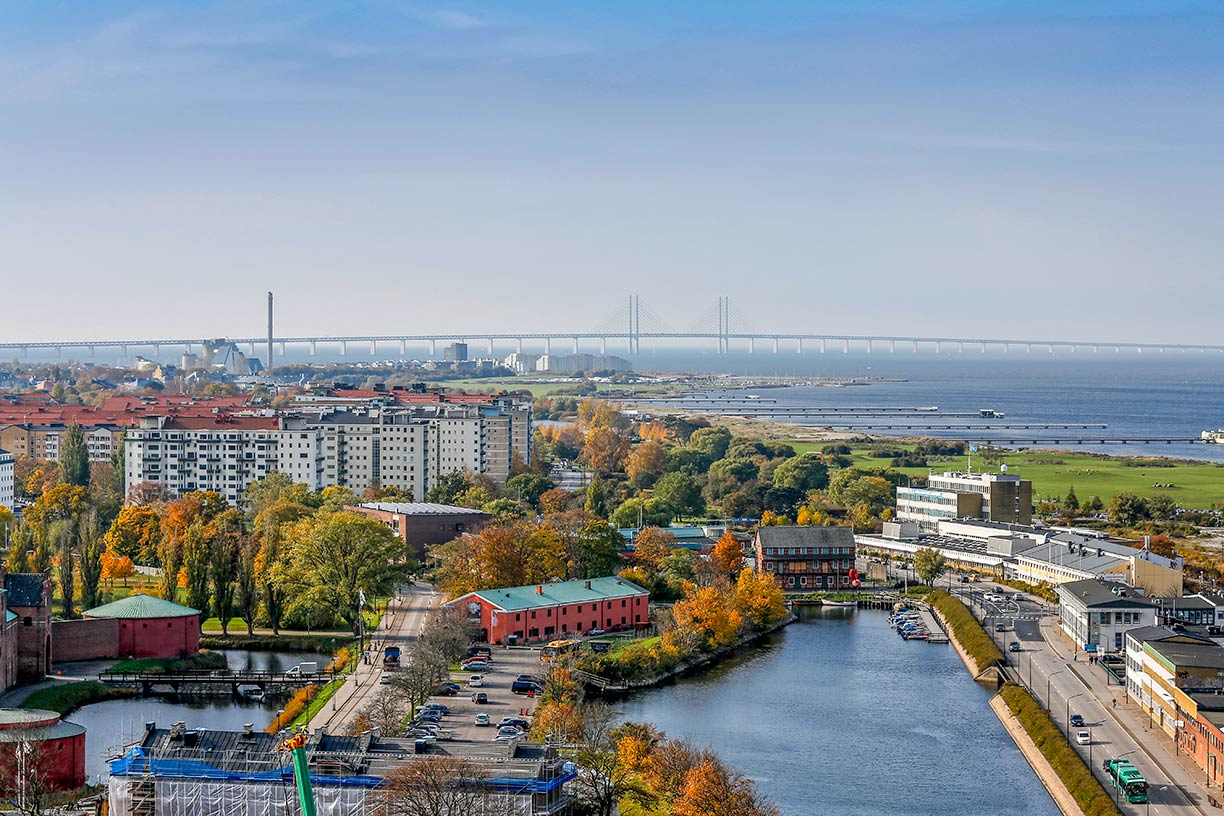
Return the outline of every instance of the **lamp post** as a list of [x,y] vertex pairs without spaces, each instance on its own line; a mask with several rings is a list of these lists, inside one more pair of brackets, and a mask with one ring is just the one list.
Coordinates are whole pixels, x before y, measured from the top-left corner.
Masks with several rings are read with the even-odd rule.
[[1060,670],[1047,675],[1047,688],[1046,703],[1045,707],[1048,715],[1052,707],[1050,702],[1052,702],[1051,693],[1050,681],[1053,676],[1064,673],[1065,670]]

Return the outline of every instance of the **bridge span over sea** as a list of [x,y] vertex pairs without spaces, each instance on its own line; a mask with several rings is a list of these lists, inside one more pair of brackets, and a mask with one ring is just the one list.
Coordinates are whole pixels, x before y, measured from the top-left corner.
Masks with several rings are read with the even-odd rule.
[[23,356],[35,351],[53,351],[58,355],[82,351],[93,357],[100,349],[125,355],[146,352],[160,353],[163,347],[189,351],[226,342],[248,347],[252,355],[265,347],[270,362],[278,351],[283,358],[290,347],[316,355],[320,346],[336,349],[347,357],[350,345],[367,348],[371,357],[383,350],[397,350],[401,357],[421,349],[434,357],[439,343],[464,342],[481,346],[491,355],[496,344],[522,352],[526,346],[549,353],[588,351],[638,353],[642,343],[708,345],[725,354],[734,351],[781,353],[829,352],[942,353],[1037,351],[1082,353],[1224,353],[1224,344],[1135,341],[1114,339],[1077,339],[891,334],[849,334],[755,329],[723,296],[689,329],[674,329],[632,294],[627,302],[595,328],[576,331],[473,331],[425,333],[274,335],[270,297],[267,335],[258,337],[133,337],[122,339],[9,340],[0,343],[0,355]]

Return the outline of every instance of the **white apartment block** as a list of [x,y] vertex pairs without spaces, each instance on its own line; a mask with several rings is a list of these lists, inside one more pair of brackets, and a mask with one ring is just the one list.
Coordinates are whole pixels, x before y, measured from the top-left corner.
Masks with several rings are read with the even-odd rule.
[[128,491],[141,482],[161,483],[177,494],[197,490],[214,490],[235,503],[249,483],[278,470],[315,491],[331,485],[344,485],[359,494],[370,487],[395,487],[422,501],[439,476],[456,470],[485,474],[502,484],[510,476],[516,435],[530,436],[530,422],[516,414],[474,409],[468,406],[433,406],[425,407],[314,411],[286,415],[205,417],[196,419],[156,417],[146,418],[127,436],[125,486]]
[[6,451],[0,450],[0,506],[13,510],[15,499],[14,462],[14,457]]

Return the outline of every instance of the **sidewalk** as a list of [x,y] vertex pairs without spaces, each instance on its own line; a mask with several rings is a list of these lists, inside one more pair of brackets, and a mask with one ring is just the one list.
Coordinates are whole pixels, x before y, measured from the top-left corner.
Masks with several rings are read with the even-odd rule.
[[[1126,733],[1145,750],[1151,760],[1172,780],[1178,776],[1170,768],[1176,766],[1203,795],[1204,802],[1208,796],[1218,799],[1219,788],[1213,788],[1207,785],[1204,771],[1185,753],[1175,751],[1174,741],[1161,728],[1150,728],[1146,713],[1129,700],[1125,687],[1107,684],[1103,670],[1097,669],[1087,662],[1075,659],[1074,648],[1068,644],[1055,618],[1047,618],[1041,622],[1042,636],[1054,655],[1067,662],[1067,666],[1098,701],[1101,706]],[[1196,801],[1195,806],[1201,813],[1217,812],[1204,803]],[[1112,703],[1115,698],[1117,702],[1116,708]]]

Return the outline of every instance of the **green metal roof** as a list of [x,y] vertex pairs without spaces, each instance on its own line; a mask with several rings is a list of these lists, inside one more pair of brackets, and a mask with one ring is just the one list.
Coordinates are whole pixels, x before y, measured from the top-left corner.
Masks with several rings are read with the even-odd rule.
[[114,618],[145,619],[183,617],[200,614],[199,611],[170,601],[143,594],[135,594],[125,598],[85,611],[83,616],[95,618]]
[[514,611],[573,603],[591,602],[636,596],[646,594],[646,590],[632,582],[616,577],[599,578],[533,585],[502,589],[482,590],[464,596],[451,603],[455,603],[474,594],[505,611]]

